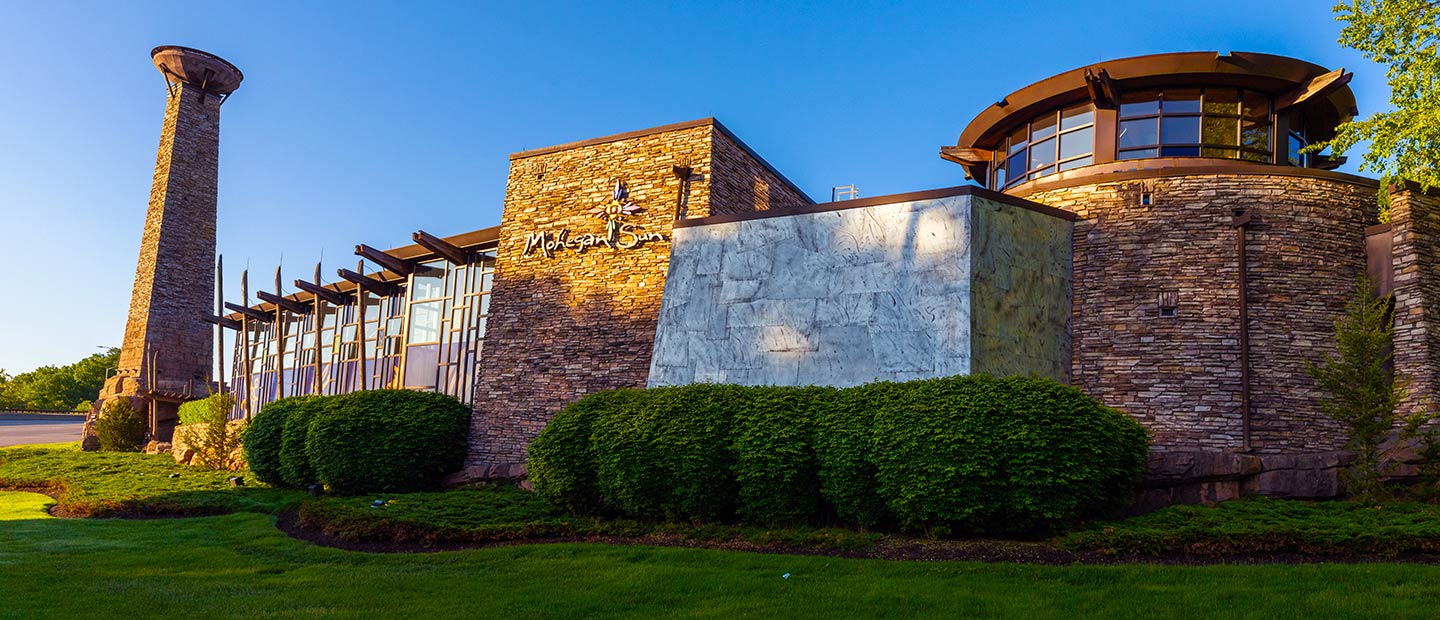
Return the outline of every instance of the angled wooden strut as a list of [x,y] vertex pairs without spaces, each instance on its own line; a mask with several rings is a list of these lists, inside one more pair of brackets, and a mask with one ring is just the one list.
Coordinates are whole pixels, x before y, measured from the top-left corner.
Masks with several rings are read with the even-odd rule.
[[360,243],[355,248],[355,254],[373,262],[394,273],[407,276],[414,272],[415,268],[414,262],[399,258],[382,251]]
[[411,235],[413,240],[417,244],[435,253],[451,263],[457,265],[468,264],[473,259],[474,253],[428,233],[424,231],[417,231]]
[[355,284],[364,290],[382,296],[392,296],[398,294],[401,290],[399,285],[395,283],[382,281],[347,269],[342,268],[337,270],[339,277]]

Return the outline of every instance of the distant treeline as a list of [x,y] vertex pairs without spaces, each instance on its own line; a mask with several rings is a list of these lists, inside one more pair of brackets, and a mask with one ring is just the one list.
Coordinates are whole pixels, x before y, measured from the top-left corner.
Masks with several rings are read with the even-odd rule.
[[0,368],[0,408],[7,409],[70,410],[88,410],[102,387],[108,371],[117,367],[120,349],[111,347],[105,353],[97,353],[71,364],[63,366],[44,366],[32,371],[12,376]]

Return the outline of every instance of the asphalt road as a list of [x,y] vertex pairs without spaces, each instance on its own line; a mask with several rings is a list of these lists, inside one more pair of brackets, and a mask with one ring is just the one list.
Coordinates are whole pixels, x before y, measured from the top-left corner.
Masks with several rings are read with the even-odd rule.
[[78,441],[85,416],[21,414],[0,414],[0,447],[23,444],[49,443]]

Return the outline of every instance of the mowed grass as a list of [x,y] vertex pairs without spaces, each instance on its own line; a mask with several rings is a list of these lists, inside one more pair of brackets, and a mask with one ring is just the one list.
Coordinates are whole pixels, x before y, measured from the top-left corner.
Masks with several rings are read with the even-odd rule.
[[[303,492],[270,488],[245,472],[207,471],[176,463],[171,456],[108,452],[82,452],[75,443],[31,446],[19,446],[0,449],[0,487],[41,487],[56,490],[60,508],[70,514],[82,516],[109,516],[119,514],[214,514],[242,511],[274,513],[298,505],[305,496]],[[232,487],[228,478],[238,475],[245,476],[245,487]]]
[[52,519],[42,512],[47,499],[24,493],[0,493],[0,514],[23,517],[0,522],[0,618],[98,618],[137,617],[270,618],[720,618],[842,619],[847,618],[1311,618],[1433,618],[1440,600],[1440,567],[1396,564],[1171,567],[1142,565],[1061,567],[967,563],[925,563],[768,555],[709,550],[567,544],[518,546],[427,554],[363,554],[313,546],[288,538],[274,528],[272,516],[250,513],[198,518],[139,520]]

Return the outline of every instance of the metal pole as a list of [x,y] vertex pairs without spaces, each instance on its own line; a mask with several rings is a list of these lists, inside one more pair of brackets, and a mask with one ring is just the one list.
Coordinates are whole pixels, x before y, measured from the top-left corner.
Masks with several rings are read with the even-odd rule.
[[[243,349],[243,354],[245,374],[245,420],[249,421],[252,415],[253,407],[252,395],[254,391],[253,380],[254,376],[253,361],[251,357],[251,348],[249,340],[250,333],[248,315],[242,313]],[[248,285],[248,269],[242,272],[241,283],[242,303],[245,307],[249,308]]]
[[[216,361],[217,369],[218,393],[225,394],[224,347],[224,338],[225,328],[218,321],[216,325],[217,336]],[[216,272],[216,317],[224,316],[223,297],[223,255],[218,255],[217,259]]]
[[[313,344],[314,354],[314,369],[313,394],[320,395],[322,391],[321,371],[322,367],[320,354],[321,350],[321,338],[323,331],[323,311],[321,298],[318,294],[314,296],[314,340]],[[316,262],[313,281],[316,286],[322,286],[320,279],[321,273],[321,262]]]

